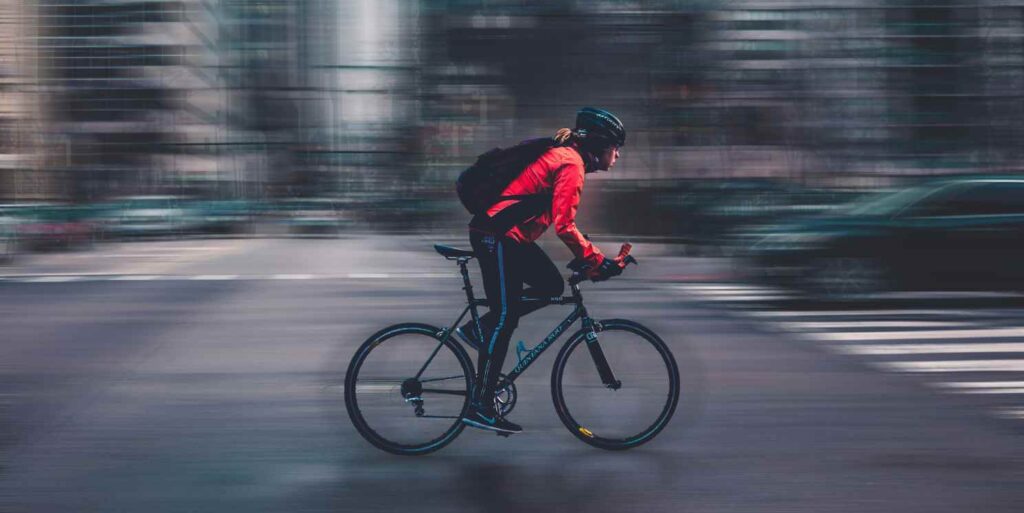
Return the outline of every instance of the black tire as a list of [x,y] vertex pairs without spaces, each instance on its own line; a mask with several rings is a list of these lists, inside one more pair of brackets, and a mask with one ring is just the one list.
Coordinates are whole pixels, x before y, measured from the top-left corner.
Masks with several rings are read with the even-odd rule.
[[[421,455],[435,451],[449,444],[465,428],[460,419],[465,415],[473,380],[473,367],[467,354],[452,337],[443,344],[421,377],[422,381],[448,393],[434,394],[425,389],[420,393],[427,416],[421,417],[415,414],[414,403],[407,401],[404,395],[407,389],[403,382],[413,377],[441,342],[441,330],[433,326],[416,323],[405,323],[384,328],[373,335],[358,348],[349,365],[344,386],[345,403],[350,419],[360,435],[377,448],[397,455]],[[409,437],[393,432],[395,428],[426,432]],[[438,407],[442,408],[443,416],[429,416]]]
[[[665,428],[675,411],[680,395],[680,378],[677,365],[669,348],[655,333],[636,322],[619,319],[600,321],[601,330],[598,334],[598,341],[616,379],[621,382],[621,389],[613,390],[602,383],[590,352],[586,348],[586,330],[577,331],[559,352],[552,371],[552,395],[558,417],[571,433],[585,443],[607,450],[622,450],[636,447],[650,441]],[[616,393],[622,405],[600,411],[607,401],[616,399]],[[637,426],[616,427],[610,424],[624,421]]]

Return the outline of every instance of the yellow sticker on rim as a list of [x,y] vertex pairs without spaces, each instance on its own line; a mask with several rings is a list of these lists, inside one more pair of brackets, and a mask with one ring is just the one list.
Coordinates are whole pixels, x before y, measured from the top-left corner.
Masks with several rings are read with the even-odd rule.
[[578,428],[579,432],[586,436],[590,438],[594,438],[594,434],[591,431],[586,428],[582,426]]

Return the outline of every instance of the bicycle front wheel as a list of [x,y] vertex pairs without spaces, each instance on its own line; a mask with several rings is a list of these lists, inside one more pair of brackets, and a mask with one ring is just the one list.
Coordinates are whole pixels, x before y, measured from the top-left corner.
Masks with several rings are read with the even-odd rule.
[[421,455],[440,449],[452,441],[465,428],[461,421],[468,405],[474,369],[466,352],[451,338],[442,343],[441,329],[429,325],[408,323],[388,327],[373,335],[362,344],[351,361],[345,380],[344,397],[349,415],[358,432],[373,445],[385,451],[401,455]]
[[651,440],[664,429],[676,409],[680,392],[680,379],[677,365],[669,348],[656,334],[639,324],[628,320],[614,319],[600,322],[601,330],[588,341],[588,330],[581,330],[575,333],[561,350],[554,364],[552,375],[552,394],[558,416],[571,433],[584,442],[603,449],[620,450],[638,446]]

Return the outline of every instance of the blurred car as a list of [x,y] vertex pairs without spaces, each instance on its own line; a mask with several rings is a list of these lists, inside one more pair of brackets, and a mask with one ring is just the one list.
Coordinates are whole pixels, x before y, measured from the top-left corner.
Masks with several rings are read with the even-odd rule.
[[0,262],[5,262],[13,259],[17,252],[18,246],[17,228],[18,222],[16,218],[5,215],[2,208],[0,208]]
[[688,251],[717,254],[733,252],[737,241],[736,232],[752,225],[762,225],[776,222],[782,218],[798,215],[808,215],[824,212],[850,200],[850,192],[812,189],[790,182],[771,179],[729,179],[675,184],[662,190],[655,190],[651,195],[651,203],[660,219],[653,219],[654,223],[666,224],[661,220],[667,217],[673,220],[664,228],[688,242]]
[[7,219],[8,230],[13,230],[13,243],[17,248],[36,249],[65,249],[90,244],[94,241],[96,225],[91,218],[91,212],[88,207],[53,203],[25,203],[3,205],[2,213]]
[[265,208],[265,213],[273,222],[284,226],[286,231],[291,234],[302,235],[338,236],[348,223],[349,218],[341,200],[330,198],[294,198],[275,201]]
[[735,232],[745,227],[774,223],[783,218],[821,214],[844,205],[854,197],[849,191],[812,189],[780,182],[745,181],[741,182],[726,182],[719,194],[709,200],[694,217],[696,240],[717,247],[721,250],[730,250]]
[[176,196],[162,196],[154,195],[126,197],[100,206],[96,218],[106,238],[154,237],[161,236],[182,236],[200,231],[202,224],[200,213],[184,198]]
[[755,276],[800,287],[829,297],[897,290],[1024,290],[1024,243],[1024,177],[975,177],[943,179],[857,202],[831,215],[806,218],[761,229],[746,254]]
[[242,233],[250,231],[259,210],[257,203],[245,200],[213,200],[211,201],[200,201],[192,203],[190,207],[195,209],[199,224],[199,229],[205,233]]

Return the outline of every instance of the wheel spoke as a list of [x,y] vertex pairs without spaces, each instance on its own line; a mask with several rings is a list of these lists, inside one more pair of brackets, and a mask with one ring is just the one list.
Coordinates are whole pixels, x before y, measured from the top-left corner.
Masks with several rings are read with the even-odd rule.
[[456,379],[465,378],[465,375],[457,375],[453,376],[443,377],[439,378],[423,379],[418,380],[422,383],[434,382],[447,380],[451,380]]
[[[562,422],[579,439],[589,444],[606,449],[625,449],[645,443],[662,430],[674,412],[679,396],[679,379],[677,367],[668,347],[647,329],[630,321],[612,320],[602,322],[604,329],[600,334],[601,353],[609,368],[614,368],[614,378],[595,371],[594,352],[582,332],[573,336],[556,360],[553,379],[556,409]],[[597,368],[602,367],[599,358]]]
[[468,391],[464,390],[457,390],[435,389],[429,389],[425,388],[421,391],[424,393],[430,393],[446,395],[466,396]]
[[[376,447],[389,452],[402,455],[426,454],[446,445],[465,428],[459,420],[467,404],[473,371],[472,362],[462,353],[441,341],[436,328],[420,324],[395,325],[380,331],[360,346],[349,366],[345,384],[345,402],[350,418],[360,435]],[[428,366],[430,375],[421,380],[414,377]],[[420,422],[410,422],[409,417],[418,412],[417,419],[430,419]],[[424,407],[431,413],[425,414]]]

